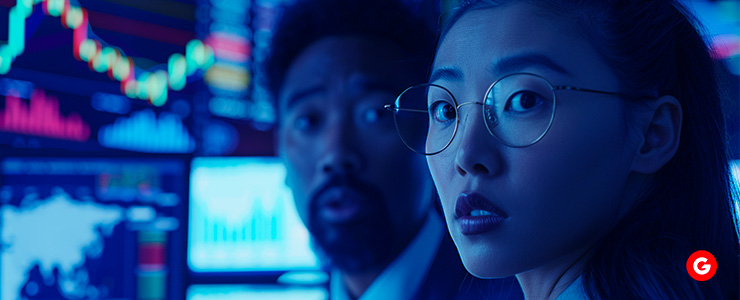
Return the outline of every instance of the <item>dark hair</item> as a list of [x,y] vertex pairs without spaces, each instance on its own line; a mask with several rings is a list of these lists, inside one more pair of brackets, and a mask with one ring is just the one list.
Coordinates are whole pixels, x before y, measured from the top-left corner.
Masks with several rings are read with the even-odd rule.
[[[738,299],[739,271],[737,214],[733,202],[734,190],[728,164],[724,121],[715,64],[701,35],[700,23],[676,0],[643,1],[639,0],[551,0],[530,2],[561,17],[573,20],[584,36],[608,63],[618,78],[621,93],[631,96],[629,102],[640,101],[641,96],[672,95],[678,99],[682,107],[683,119],[679,147],[674,157],[655,174],[654,181],[631,210],[595,245],[583,275],[584,288],[591,299]],[[712,279],[702,282],[696,281],[689,276],[685,266],[690,255],[697,250],[708,250],[717,260],[717,271]],[[497,6],[509,1],[482,1],[463,1],[452,15],[443,29],[441,40],[457,20],[468,11]]]
[[287,8],[279,23],[272,39],[271,54],[266,61],[264,67],[267,77],[269,91],[276,99],[283,83],[285,74],[293,61],[306,47],[323,38],[333,36],[355,36],[384,39],[397,44],[409,54],[410,66],[419,69],[419,81],[423,81],[434,53],[436,31],[430,27],[423,16],[412,13],[410,8],[397,0],[302,0]]

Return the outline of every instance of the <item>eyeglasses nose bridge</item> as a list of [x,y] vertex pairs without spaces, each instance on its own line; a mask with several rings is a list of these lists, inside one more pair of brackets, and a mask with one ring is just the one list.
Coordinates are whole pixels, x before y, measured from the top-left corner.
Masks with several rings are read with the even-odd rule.
[[462,106],[469,105],[473,104],[484,105],[484,103],[475,101],[471,101],[463,103],[457,105],[456,109],[459,110]]
[[[497,126],[498,120],[495,116],[488,114],[484,114],[483,116],[489,124],[493,127]],[[456,110],[459,111],[462,106],[475,104],[483,106],[485,105],[485,103],[477,101],[472,101],[463,103],[457,105]]]

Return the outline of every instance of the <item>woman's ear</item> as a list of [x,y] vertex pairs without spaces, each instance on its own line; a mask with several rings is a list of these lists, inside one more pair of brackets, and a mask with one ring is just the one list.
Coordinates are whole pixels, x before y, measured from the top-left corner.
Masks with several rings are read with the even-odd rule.
[[669,161],[674,156],[677,151],[679,146],[682,123],[682,110],[681,105],[675,97],[671,96],[663,96],[655,100],[649,102],[650,106],[643,116],[647,118],[649,122],[642,132],[640,132],[644,141],[638,150],[633,161],[632,171],[644,174],[648,174],[655,173]]

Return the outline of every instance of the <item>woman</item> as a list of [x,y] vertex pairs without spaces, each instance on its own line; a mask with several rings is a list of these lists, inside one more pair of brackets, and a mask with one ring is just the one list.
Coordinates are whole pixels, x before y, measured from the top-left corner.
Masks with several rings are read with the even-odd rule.
[[[467,1],[460,6],[442,31],[429,83],[409,88],[389,107],[393,112],[401,139],[413,150],[428,155],[428,164],[438,190],[448,227],[466,268],[475,276],[487,278],[516,275],[527,299],[738,299],[738,239],[735,224],[719,94],[711,60],[700,34],[691,24],[694,20],[678,2],[668,0],[580,1]],[[687,274],[686,261],[697,250],[708,250],[717,259],[717,273],[708,281],[696,281]]]

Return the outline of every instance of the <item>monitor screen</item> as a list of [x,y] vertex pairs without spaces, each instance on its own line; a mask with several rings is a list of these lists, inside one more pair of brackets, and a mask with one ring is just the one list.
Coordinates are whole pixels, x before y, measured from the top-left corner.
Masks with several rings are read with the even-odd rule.
[[0,97],[0,151],[14,152],[22,148],[17,155],[26,155],[27,150],[39,155],[60,155],[46,153],[51,148],[75,152],[125,155],[130,152],[139,153],[217,155],[271,155],[271,134],[265,132],[275,118],[264,76],[257,67],[266,58],[273,26],[279,13],[278,4],[293,0],[246,1],[242,0],[91,0],[35,1],[3,0],[0,4]]
[[185,221],[186,164],[180,160],[77,158],[5,158],[0,163],[1,182],[0,187],[0,300],[29,299],[179,299],[183,297],[182,274]]
[[328,299],[328,294],[326,290],[320,287],[290,287],[275,285],[193,285],[188,288],[186,300],[232,300],[243,299],[266,300],[323,300]]
[[309,234],[297,214],[290,191],[285,185],[285,167],[277,158],[269,157],[219,158],[206,158],[202,157],[193,159],[191,170],[188,252],[188,264],[194,272],[241,272],[301,270],[318,269],[319,263],[310,246]]

